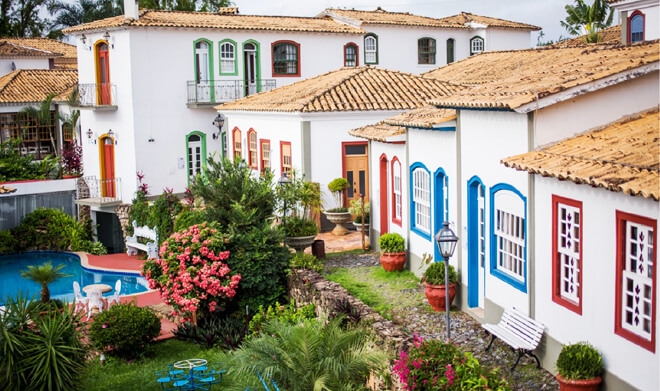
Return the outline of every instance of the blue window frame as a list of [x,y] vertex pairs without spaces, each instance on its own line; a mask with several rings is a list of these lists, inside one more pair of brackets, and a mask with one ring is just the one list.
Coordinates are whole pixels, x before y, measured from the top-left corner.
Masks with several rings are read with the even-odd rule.
[[[467,240],[468,248],[468,307],[479,307],[480,294],[483,297],[483,292],[478,291],[482,288],[479,286],[480,270],[485,269],[486,249],[485,233],[486,216],[486,212],[485,186],[478,176],[473,176],[467,183],[468,192],[467,209],[468,236]],[[484,280],[484,289],[485,287],[485,277]]]
[[497,184],[490,189],[490,273],[526,294],[527,291],[527,201],[525,196],[513,186],[506,184]]
[[[444,221],[449,221],[448,188],[448,178],[443,168],[438,168],[434,174],[434,202],[433,206],[434,210],[434,228],[433,235],[440,230]],[[443,260],[435,243],[434,244],[434,257],[436,263]]]
[[431,227],[431,179],[430,172],[424,164],[417,162],[410,165],[410,212],[411,230],[420,236],[430,241],[432,240]]
[[629,21],[630,29],[629,43],[640,42],[644,40],[644,16],[640,11],[635,11],[631,17]]

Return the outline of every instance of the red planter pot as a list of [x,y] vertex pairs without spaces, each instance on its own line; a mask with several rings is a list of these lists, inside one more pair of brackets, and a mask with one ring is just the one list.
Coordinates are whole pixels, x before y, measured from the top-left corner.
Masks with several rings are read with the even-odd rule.
[[602,377],[598,377],[593,379],[581,380],[569,380],[565,379],[558,374],[555,376],[560,384],[560,391],[597,391],[599,386],[602,381]]
[[406,255],[405,251],[400,253],[382,253],[380,257],[380,261],[384,269],[389,272],[394,271],[398,271],[402,270],[405,264],[406,260]]
[[[446,288],[444,285],[433,285],[427,283],[426,285],[425,294],[430,304],[435,311],[440,312],[445,312],[446,310],[445,306]],[[456,284],[454,283],[449,285],[449,302],[450,307],[456,295]]]

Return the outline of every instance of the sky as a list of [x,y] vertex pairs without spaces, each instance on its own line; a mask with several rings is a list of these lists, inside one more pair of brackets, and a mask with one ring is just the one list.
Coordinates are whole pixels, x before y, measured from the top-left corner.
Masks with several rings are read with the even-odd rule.
[[[463,11],[485,16],[495,17],[535,25],[543,28],[544,36],[544,41],[551,40],[556,41],[561,35],[568,36],[559,23],[565,18],[565,5],[572,4],[574,0],[356,0],[233,0],[234,5],[238,6],[240,14],[304,16],[315,16],[326,8],[344,8],[362,10],[373,10],[379,6],[387,11],[408,12],[419,15],[439,18],[454,15]],[[538,33],[532,32],[532,44],[536,44]]]

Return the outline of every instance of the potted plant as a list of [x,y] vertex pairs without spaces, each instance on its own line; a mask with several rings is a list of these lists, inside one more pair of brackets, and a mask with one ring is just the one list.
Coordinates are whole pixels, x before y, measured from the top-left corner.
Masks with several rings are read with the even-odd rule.
[[63,171],[63,178],[65,179],[78,177],[82,175],[82,147],[76,144],[72,143],[67,143],[63,149],[61,159],[61,163]]
[[[424,278],[426,285],[425,294],[430,304],[435,311],[442,312],[446,311],[445,299],[447,294],[447,288],[445,285],[445,265],[444,260],[440,262],[432,263],[426,270],[424,273]],[[448,274],[449,290],[449,301],[450,307],[456,295],[456,289],[457,275],[452,265],[448,265],[449,275]]]
[[318,232],[318,227],[316,223],[310,219],[311,212],[319,210],[321,202],[320,199],[320,190],[318,184],[305,181],[294,173],[292,176],[292,182],[288,187],[281,195],[291,206],[291,217],[286,219],[286,244],[300,253],[302,252],[313,243]]
[[579,342],[579,343],[568,345],[564,345],[560,354],[556,362],[558,373],[556,377],[560,384],[560,391],[570,391],[591,390],[596,391],[602,381],[603,365],[601,354],[593,346],[586,342]]
[[332,232],[334,235],[339,236],[346,235],[348,232],[344,224],[349,222],[351,218],[351,213],[344,207],[343,196],[345,190],[350,186],[348,182],[345,178],[336,178],[328,184],[328,189],[332,192],[337,204],[337,207],[332,209],[326,210],[325,213],[328,219],[329,220],[336,225]]
[[362,208],[362,199],[357,199],[355,200],[351,200],[350,203],[351,207],[348,208],[349,212],[356,217],[353,222],[359,232],[364,224],[365,231],[368,232],[370,219],[369,220],[370,205],[369,201],[364,204],[364,208]]
[[380,236],[379,241],[379,245],[381,252],[380,260],[381,264],[386,271],[401,271],[406,261],[405,244],[405,240],[398,233],[387,233]]

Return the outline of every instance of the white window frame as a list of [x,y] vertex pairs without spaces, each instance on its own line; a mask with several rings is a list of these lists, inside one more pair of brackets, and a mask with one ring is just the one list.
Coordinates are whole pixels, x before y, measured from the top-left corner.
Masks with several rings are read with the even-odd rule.
[[524,283],[526,270],[525,211],[525,202],[514,193],[508,190],[500,190],[495,193],[494,202],[494,233],[496,256],[496,269],[517,281]]
[[559,202],[557,204],[557,251],[559,258],[559,294],[562,298],[571,302],[578,306],[580,302],[580,262],[580,250],[582,233],[580,230],[580,222],[582,217],[579,208]]
[[402,167],[400,162],[398,160],[394,161],[393,174],[393,182],[394,206],[394,218],[399,221],[403,220],[402,219],[402,203],[401,180],[401,173]]
[[[654,313],[653,308],[654,286],[652,277],[654,265],[653,242],[653,227],[630,221],[625,221],[624,269],[622,270],[621,309],[621,327],[626,330],[647,340],[652,340],[653,322]],[[639,311],[639,321],[635,325],[635,311]],[[645,328],[645,321],[648,322],[648,332]],[[630,316],[630,321],[626,320],[628,312]],[[635,291],[640,288],[639,294]]]
[[365,51],[364,62],[366,64],[378,64],[378,44],[376,36],[372,35],[369,35],[364,38],[364,53]]
[[230,42],[223,42],[220,46],[220,74],[234,74],[236,71],[236,54],[236,49],[234,44]]
[[413,200],[415,212],[414,221],[415,228],[424,233],[430,234],[431,228],[430,176],[430,173],[421,167],[418,167],[413,170]]
[[470,51],[471,55],[480,53],[484,51],[485,47],[485,43],[483,38],[479,36],[474,36],[470,41]]

